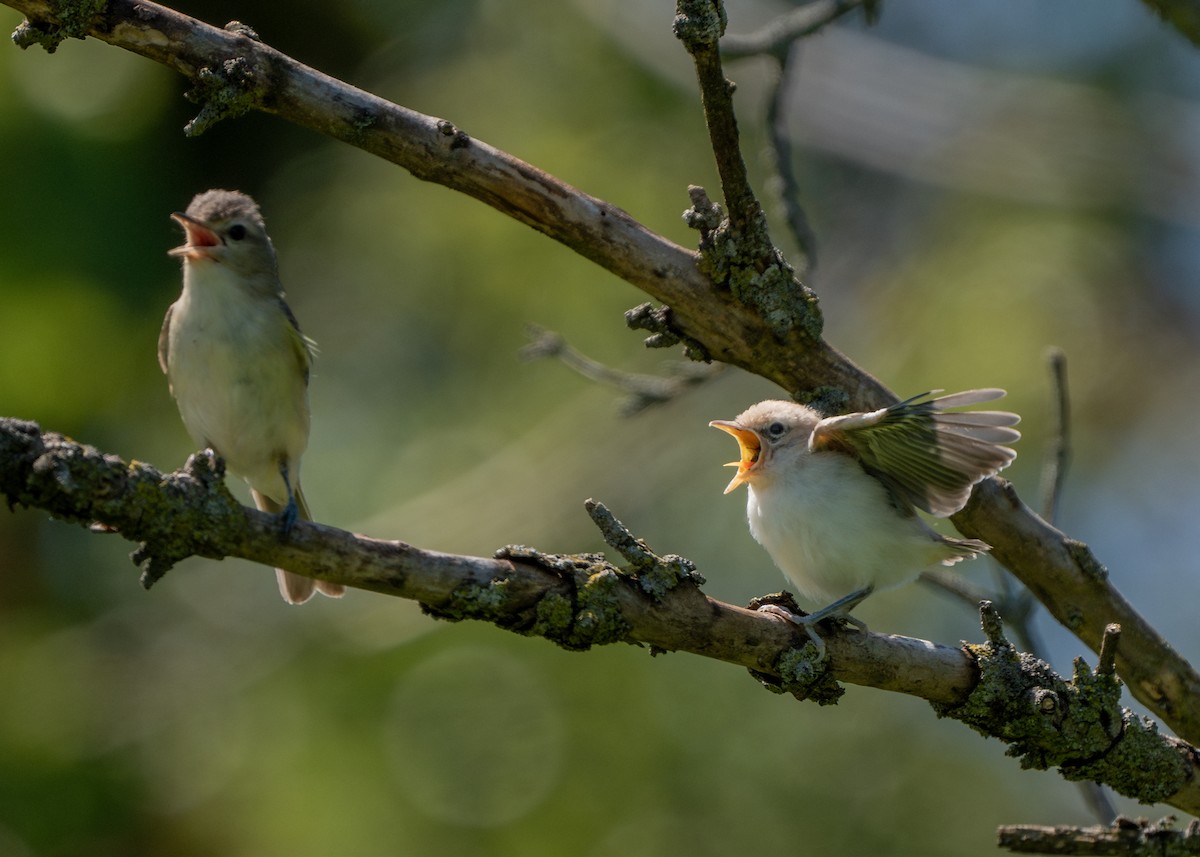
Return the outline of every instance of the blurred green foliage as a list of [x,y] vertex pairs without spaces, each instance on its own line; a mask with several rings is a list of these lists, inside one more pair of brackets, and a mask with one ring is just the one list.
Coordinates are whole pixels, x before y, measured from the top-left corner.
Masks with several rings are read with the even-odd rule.
[[[1002,752],[911,699],[852,689],[834,710],[761,693],[749,677],[722,664],[622,647],[573,655],[487,627],[433,622],[413,604],[360,592],[294,609],[280,603],[270,569],[191,558],[146,594],[121,542],[18,509],[0,519],[0,855],[576,855],[841,854],[988,854],[999,822],[1088,822],[1071,785],[1018,769]],[[55,55],[0,49],[0,155],[7,166],[0,216],[0,414],[34,420],[108,451],[174,469],[191,450],[154,358],[159,323],[180,288],[170,214],[206,187],[238,187],[259,199],[276,243],[292,308],[322,349],[312,382],[313,434],[303,473],[315,516],[332,524],[447,551],[484,554],[513,541],[564,552],[602,548],[581,504],[594,495],[657,549],[697,560],[713,596],[739,603],[784,584],[745,530],[741,498],[721,498],[729,441],[704,426],[780,390],[732,371],[681,400],[625,421],[616,414],[615,395],[552,363],[519,363],[526,321],[561,331],[586,354],[631,371],[657,371],[665,355],[644,350],[620,315],[644,296],[591,264],[484,206],[342,146],[263,116],[249,116],[185,140],[185,81],[163,68],[96,42],[66,42]],[[1190,257],[1160,251],[1196,224],[1155,220],[1134,198],[1104,206],[1035,200],[914,181],[815,145],[797,164],[823,249],[815,277],[831,340],[903,395],[934,387],[1007,386],[1027,432],[1010,478],[1035,503],[1048,400],[1042,350],[1058,344],[1071,360],[1077,436],[1067,529],[1095,543],[1169,637],[1197,641],[1168,568],[1158,581],[1133,577],[1172,541],[1145,536],[1164,513],[1195,522],[1195,456],[1172,458],[1194,434],[1196,307]],[[717,188],[685,56],[670,36],[671,4],[480,2],[196,3],[182,10],[215,24],[239,17],[280,50],[385,97],[443,118],[620,207],[683,245],[695,241],[680,221],[689,182]],[[1148,22],[1071,59],[1070,75],[1123,104],[1156,84],[1145,55],[1177,52],[1171,33]],[[949,642],[979,637],[971,611],[917,586],[868,601],[860,613],[873,627]],[[750,168],[763,186],[762,64],[733,66]],[[880,38],[926,46],[904,11],[885,8]],[[778,10],[731,2],[731,27],[746,31]],[[1121,487],[1145,479],[1144,501],[1126,509]],[[1049,629],[1062,663],[1081,647]],[[994,3],[952,15],[1017,16]],[[1128,174],[1096,177],[1128,188],[1140,171],[1131,161]],[[972,156],[985,165],[1005,152],[981,147]],[[1047,170],[1076,153],[1048,149]],[[982,561],[964,572],[988,581]]]

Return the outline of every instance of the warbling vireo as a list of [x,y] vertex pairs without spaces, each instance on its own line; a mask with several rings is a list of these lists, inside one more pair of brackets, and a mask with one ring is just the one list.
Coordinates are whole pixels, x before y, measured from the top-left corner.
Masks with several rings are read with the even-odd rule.
[[999,389],[979,389],[931,399],[929,392],[877,411],[824,418],[808,406],[786,401],[761,401],[731,421],[713,421],[709,425],[731,434],[739,443],[741,459],[728,465],[739,468],[724,493],[747,484],[749,530],[803,597],[828,605],[803,618],[773,604],[762,608],[803,626],[823,654],[824,646],[813,627],[823,619],[838,616],[864,628],[847,614],[874,590],[898,586],[939,565],[950,565],[991,550],[984,541],[941,536],[914,512],[916,508],[942,518],[960,510],[969,498],[973,485],[1009,465],[1017,453],[1003,445],[1019,440],[1018,415],[999,411],[945,412],[949,409],[999,399],[1006,393]]
[[[297,519],[312,520],[300,484],[300,461],[309,437],[308,378],[315,345],[303,335],[285,299],[278,273],[276,254],[257,204],[248,195],[235,191],[211,190],[197,195],[185,211],[170,215],[186,231],[186,243],[168,252],[183,259],[183,289],[180,298],[168,309],[159,339],[159,359],[186,428],[195,442],[211,449],[223,459],[228,470],[248,482],[257,509],[278,514],[285,535]],[[345,587],[276,569],[280,592],[286,601],[295,605],[309,600],[314,590],[339,598]]]

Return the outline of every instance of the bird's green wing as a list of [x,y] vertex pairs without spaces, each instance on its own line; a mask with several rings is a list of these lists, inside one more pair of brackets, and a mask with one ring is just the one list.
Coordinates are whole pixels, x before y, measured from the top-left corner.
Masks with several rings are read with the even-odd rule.
[[281,295],[279,299],[280,306],[289,321],[290,340],[298,363],[303,373],[305,383],[308,384],[311,366],[317,350],[316,343],[302,333],[295,315]]
[[832,417],[819,422],[810,439],[811,450],[833,449],[853,454],[869,472],[881,479],[899,499],[937,516],[947,516],[960,510],[967,500],[974,484],[1007,466],[1017,454],[1005,445],[1017,441],[1021,434],[1011,427],[1021,419],[1016,414],[1000,411],[946,412],[950,409],[1003,398],[1005,391],[992,388],[967,391],[931,399],[935,391],[927,392],[881,410]]
[[168,371],[169,343],[169,331],[174,305],[173,303],[166,312],[158,341],[158,362],[165,375]]

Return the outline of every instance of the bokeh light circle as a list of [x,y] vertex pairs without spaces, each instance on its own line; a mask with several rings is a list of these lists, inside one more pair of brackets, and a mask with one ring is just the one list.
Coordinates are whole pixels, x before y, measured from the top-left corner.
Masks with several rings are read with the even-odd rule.
[[395,691],[386,725],[385,739],[394,776],[406,798],[423,813],[437,820],[467,827],[495,827],[518,819],[537,807],[550,792],[562,774],[565,751],[565,722],[560,703],[534,671],[511,654],[465,645],[433,655],[402,678]]

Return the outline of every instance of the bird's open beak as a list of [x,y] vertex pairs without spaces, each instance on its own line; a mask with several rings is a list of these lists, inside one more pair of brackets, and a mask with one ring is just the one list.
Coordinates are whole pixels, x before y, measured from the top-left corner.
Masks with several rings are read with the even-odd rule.
[[760,438],[756,432],[744,428],[732,421],[715,420],[710,422],[709,426],[719,429],[733,436],[737,441],[739,445],[741,456],[739,461],[731,462],[725,465],[739,468],[737,472],[723,492],[727,494],[749,479],[751,472],[759,462],[762,448]]
[[169,255],[182,256],[193,260],[207,257],[211,255],[204,248],[215,247],[221,244],[220,236],[206,225],[182,212],[175,212],[170,215],[185,231],[186,243],[169,251]]

